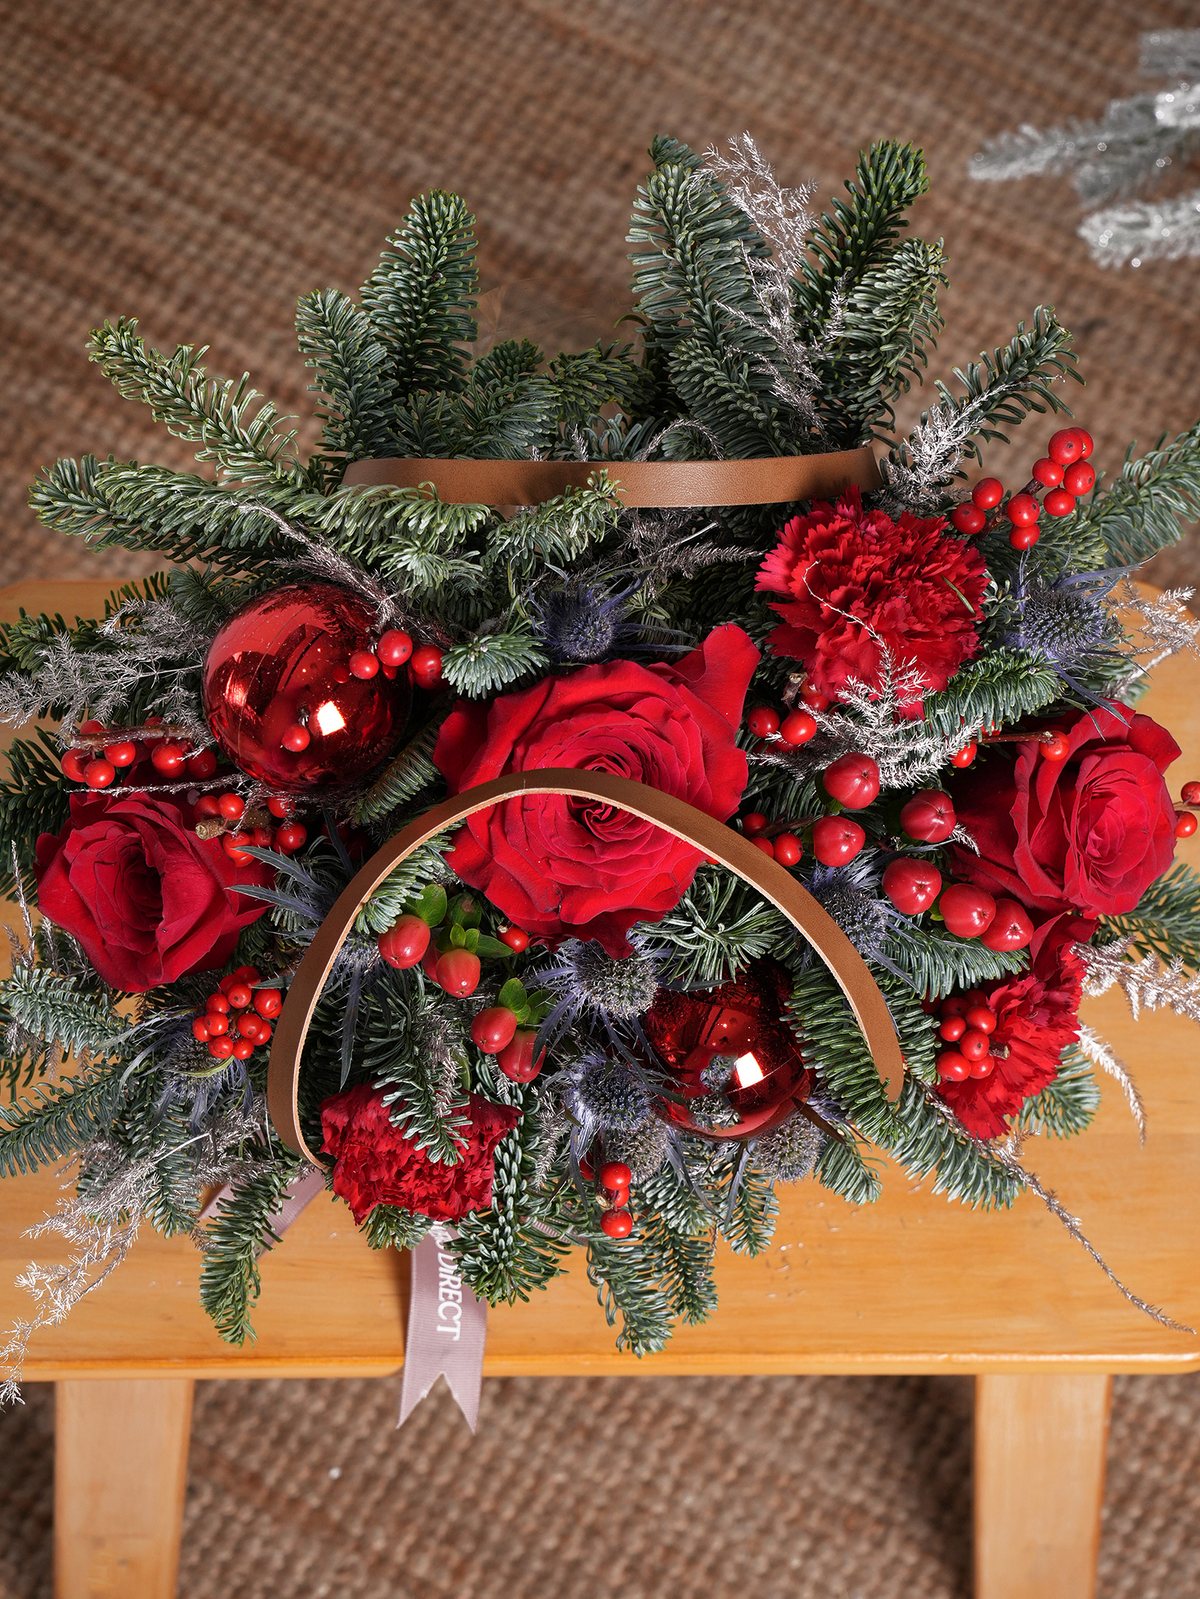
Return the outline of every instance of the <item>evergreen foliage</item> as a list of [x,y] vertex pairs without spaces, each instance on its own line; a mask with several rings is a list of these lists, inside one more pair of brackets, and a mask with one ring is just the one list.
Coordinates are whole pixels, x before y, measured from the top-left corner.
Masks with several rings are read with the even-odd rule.
[[52,1088],[37,1085],[30,1096],[0,1106],[0,1175],[30,1173],[47,1164],[67,1159],[85,1144],[107,1130],[116,1115],[123,1094],[122,1063],[114,1062],[95,1067],[81,1077],[66,1080]]
[[1065,1048],[1057,1076],[1037,1094],[1026,1101],[1017,1120],[1019,1131],[1056,1137],[1071,1137],[1083,1132],[1090,1125],[1100,1104],[1100,1092],[1090,1063],[1074,1045]]
[[254,1335],[249,1318],[262,1286],[258,1263],[261,1253],[279,1240],[272,1223],[290,1183],[300,1170],[301,1162],[273,1138],[257,1152],[271,1162],[247,1177],[234,1179],[230,1194],[221,1200],[208,1227],[200,1281],[200,1301],[224,1341],[241,1346]]
[[1133,939],[1132,950],[1141,956],[1157,955],[1165,962],[1181,956],[1187,967],[1200,971],[1200,873],[1183,862],[1176,862],[1169,871],[1148,887],[1134,910],[1121,915],[1101,917],[1095,937],[1101,943],[1128,936]]

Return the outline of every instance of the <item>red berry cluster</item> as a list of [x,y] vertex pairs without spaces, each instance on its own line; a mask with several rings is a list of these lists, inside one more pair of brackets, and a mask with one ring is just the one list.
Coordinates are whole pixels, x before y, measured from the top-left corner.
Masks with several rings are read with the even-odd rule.
[[[1192,809],[1176,810],[1175,836],[1182,839],[1192,836],[1197,832],[1198,820]],[[1181,791],[1181,802],[1186,807],[1200,807],[1200,782],[1191,781],[1184,784]]]
[[[395,628],[383,632],[373,648],[356,650],[350,656],[347,664],[350,674],[363,681],[369,681],[381,673],[389,680],[395,679],[401,666],[407,664],[409,677],[416,686],[427,691],[434,691],[442,685],[443,654],[433,645],[416,646],[408,633]],[[286,727],[281,736],[282,747],[293,753],[302,753],[312,740],[306,722],[307,713],[301,712],[301,719]]]
[[[753,707],[746,717],[746,724],[750,732],[757,737],[767,741],[781,741],[791,747],[797,747],[811,740],[817,730],[817,723],[810,709],[780,710],[764,705]],[[827,696],[815,695],[821,699],[828,705]]]
[[629,1200],[632,1177],[631,1169],[624,1162],[610,1161],[601,1166],[598,1176],[600,1189],[599,1200],[604,1209],[600,1225],[605,1234],[612,1239],[624,1239],[632,1233],[633,1221],[627,1208]]
[[968,1077],[985,1078],[994,1070],[995,1058],[990,1053],[990,1037],[997,1025],[997,1014],[988,1006],[983,992],[976,989],[968,992],[965,996],[946,999],[940,1006],[939,1037],[955,1047],[943,1051],[937,1056],[936,1065],[940,1078],[951,1081],[963,1081]]
[[[1039,538],[1038,521],[1041,510],[1054,517],[1068,516],[1075,508],[1076,499],[1093,489],[1096,473],[1087,460],[1094,447],[1092,438],[1084,429],[1075,427],[1056,431],[1049,440],[1047,455],[1034,463],[1031,481],[1019,492],[1011,495],[1003,511],[1011,526],[1009,542],[1017,550],[1032,548]],[[974,486],[970,500],[956,507],[949,518],[960,533],[975,535],[991,529],[997,523],[1005,490],[1000,480],[988,476]],[[1041,505],[1037,493],[1044,491]]]
[[255,967],[243,966],[220,980],[218,987],[208,998],[205,1012],[194,1020],[191,1030],[198,1041],[207,1043],[210,1054],[219,1059],[233,1058],[243,1060],[249,1057],[256,1046],[269,1044],[272,1033],[272,1022],[282,1010],[282,994],[278,987],[253,988],[261,979]]
[[[246,851],[247,845],[262,848],[274,848],[285,854],[293,853],[301,848],[307,840],[307,830],[302,824],[288,819],[288,803],[284,800],[273,797],[266,802],[270,813],[283,821],[283,825],[276,829],[261,824],[248,831],[235,827],[223,835],[223,848],[235,865],[245,865],[253,859]],[[195,804],[194,813],[197,820],[219,820],[228,824],[237,824],[245,813],[245,800],[231,790],[218,796],[202,795]]]
[[137,738],[127,737],[127,730],[106,728],[103,723],[91,718],[80,725],[79,732],[92,742],[86,747],[72,748],[61,759],[62,770],[71,781],[85,783],[89,788],[100,790],[112,785],[119,771],[131,767],[148,755],[156,772],[169,779],[203,780],[212,776],[217,770],[217,756],[210,747],[193,752],[190,741],[153,733],[153,729],[161,719],[149,718],[144,729],[137,729]]

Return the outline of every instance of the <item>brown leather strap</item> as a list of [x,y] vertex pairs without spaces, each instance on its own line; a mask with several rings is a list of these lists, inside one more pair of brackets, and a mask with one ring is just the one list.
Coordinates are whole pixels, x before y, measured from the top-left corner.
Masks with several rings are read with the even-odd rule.
[[718,461],[676,462],[551,461],[390,458],[356,461],[345,471],[345,486],[387,485],[414,488],[429,482],[442,503],[501,505],[536,505],[562,494],[569,487],[585,487],[593,473],[606,472],[624,504],[631,507],[678,507],[780,503],[813,498],[830,499],[850,483],[868,491],[883,483],[872,449],[866,448],[813,455]]
[[319,928],[293,979],[274,1031],[268,1073],[268,1107],[280,1139],[316,1165],[319,1159],[307,1146],[299,1122],[297,1096],[302,1046],[325,981],[361,907],[391,870],[436,833],[497,802],[524,795],[554,794],[609,803],[659,826],[723,864],[760,890],[810,942],[842,988],[867,1042],[891,1101],[898,1100],[904,1077],[904,1063],[895,1029],[881,992],[857,949],[823,908],[788,871],[734,829],[672,795],[609,773],[572,769],[551,769],[508,774],[453,796],[430,809],[382,847],[351,881]]

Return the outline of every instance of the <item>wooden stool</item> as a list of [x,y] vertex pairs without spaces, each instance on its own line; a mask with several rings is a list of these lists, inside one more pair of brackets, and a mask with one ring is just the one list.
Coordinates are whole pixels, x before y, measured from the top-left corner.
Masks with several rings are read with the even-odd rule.
[[[490,1313],[487,1375],[746,1374],[976,1374],[975,1561],[977,1599],[1089,1599],[1094,1593],[1111,1373],[1182,1372],[1200,1367],[1200,1339],[1160,1327],[1127,1303],[1034,1196],[1024,1194],[1011,1212],[977,1215],[911,1184],[900,1169],[884,1160],[884,1195],[876,1205],[854,1208],[812,1182],[783,1188],[774,1249],[756,1259],[719,1254],[720,1309],[706,1326],[680,1329],[664,1353],[639,1362],[618,1354],[581,1265],[528,1303]],[[256,1343],[238,1351],[221,1343],[197,1303],[199,1259],[190,1242],[146,1235],[123,1266],[61,1326],[35,1336],[25,1378],[58,1383],[56,1487],[57,1599],[112,1593],[124,1599],[168,1599],[175,1591],[193,1383],[195,1378],[384,1376],[402,1365],[407,1267],[398,1255],[369,1251],[344,1206],[321,1195],[263,1261]],[[1194,1024],[1166,1014],[1133,1023],[1122,996],[1087,1003],[1085,1017],[1131,1067],[1148,1107],[1148,1138],[1143,1150],[1118,1088],[1108,1083],[1096,1123],[1076,1141],[1030,1140],[1026,1162],[1060,1196],[1116,1273],[1143,1297],[1200,1327],[1200,1086]],[[57,1203],[58,1179],[48,1172],[0,1182],[0,1318],[5,1326],[29,1307],[13,1280],[32,1258],[55,1259],[53,1239],[31,1243],[20,1235]],[[1172,788],[1200,772],[1200,704],[1188,662],[1163,667],[1144,707],[1173,730],[1186,754],[1170,774]],[[0,618],[24,608],[93,616],[101,609],[107,584],[25,585],[0,593]],[[1180,855],[1200,865],[1200,835],[1181,844]]]

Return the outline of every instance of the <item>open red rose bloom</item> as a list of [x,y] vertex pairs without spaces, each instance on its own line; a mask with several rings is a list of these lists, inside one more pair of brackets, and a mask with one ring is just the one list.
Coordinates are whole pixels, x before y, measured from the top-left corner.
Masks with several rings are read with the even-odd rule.
[[[744,696],[760,655],[742,628],[724,625],[711,632],[701,647],[674,663],[645,666],[626,660],[591,666],[482,705],[461,701],[442,726],[433,757],[453,795],[508,772],[560,767],[615,773],[680,798],[722,821],[735,812],[747,779],[747,760],[735,742]],[[508,919],[528,932],[556,940],[570,935],[597,940],[613,957],[629,953],[628,930],[635,922],[659,918],[680,900],[703,857],[699,851],[650,823],[607,805],[559,796],[535,796],[503,802],[470,818],[458,834],[447,861],[460,879],[481,891]]]
[[1007,753],[991,752],[984,764],[953,785],[956,815],[977,843],[979,854],[958,847],[954,865],[961,876],[996,895],[1011,895],[1031,908],[1054,912],[1070,909],[1088,917],[1132,911],[1148,887],[1170,866],[1175,850],[1176,811],[1162,773],[1181,753],[1174,739],[1158,723],[1119,704],[1084,712],[1066,732],[1070,750],[1064,761],[1045,760],[1036,741],[1018,744],[1015,762]]
[[273,872],[254,860],[237,867],[217,841],[198,838],[188,805],[136,792],[123,795],[72,794],[69,821],[58,835],[42,834],[37,843],[38,904],[45,917],[76,937],[101,978],[124,992],[143,992],[191,973],[220,968],[233,952],[239,932],[263,914],[266,906],[234,892],[234,883],[268,885]]
[[986,1005],[994,1011],[998,1020],[990,1041],[990,1052],[996,1057],[993,1070],[987,1077],[940,1082],[937,1090],[969,1132],[981,1139],[992,1139],[1008,1131],[1006,1120],[1056,1077],[1063,1048],[1079,1036],[1078,1009],[1082,992],[1083,964],[1072,946],[1089,940],[1095,923],[1065,914],[1047,920],[1035,933],[1030,947],[1031,965],[1028,971],[1000,982],[981,985]]
[[[761,565],[755,588],[787,597],[771,604],[784,620],[767,638],[771,652],[803,662],[811,686],[836,700],[848,679],[855,678],[872,688],[880,687],[883,651],[887,649],[897,667],[916,666],[930,691],[944,689],[953,673],[979,650],[976,624],[988,578],[985,563],[976,549],[949,533],[944,517],[919,518],[906,511],[895,521],[881,510],[863,511],[860,490],[850,487],[836,505],[818,501],[809,515],[788,521],[778,544]],[[905,707],[912,716],[920,713],[921,699],[917,696]]]
[[495,1146],[521,1118],[520,1109],[496,1104],[474,1093],[469,1096],[469,1127],[458,1138],[461,1159],[454,1165],[434,1162],[393,1124],[381,1089],[362,1083],[321,1103],[324,1152],[334,1156],[333,1189],[350,1205],[356,1224],[361,1224],[378,1203],[395,1206],[436,1219],[454,1221],[491,1204]]

